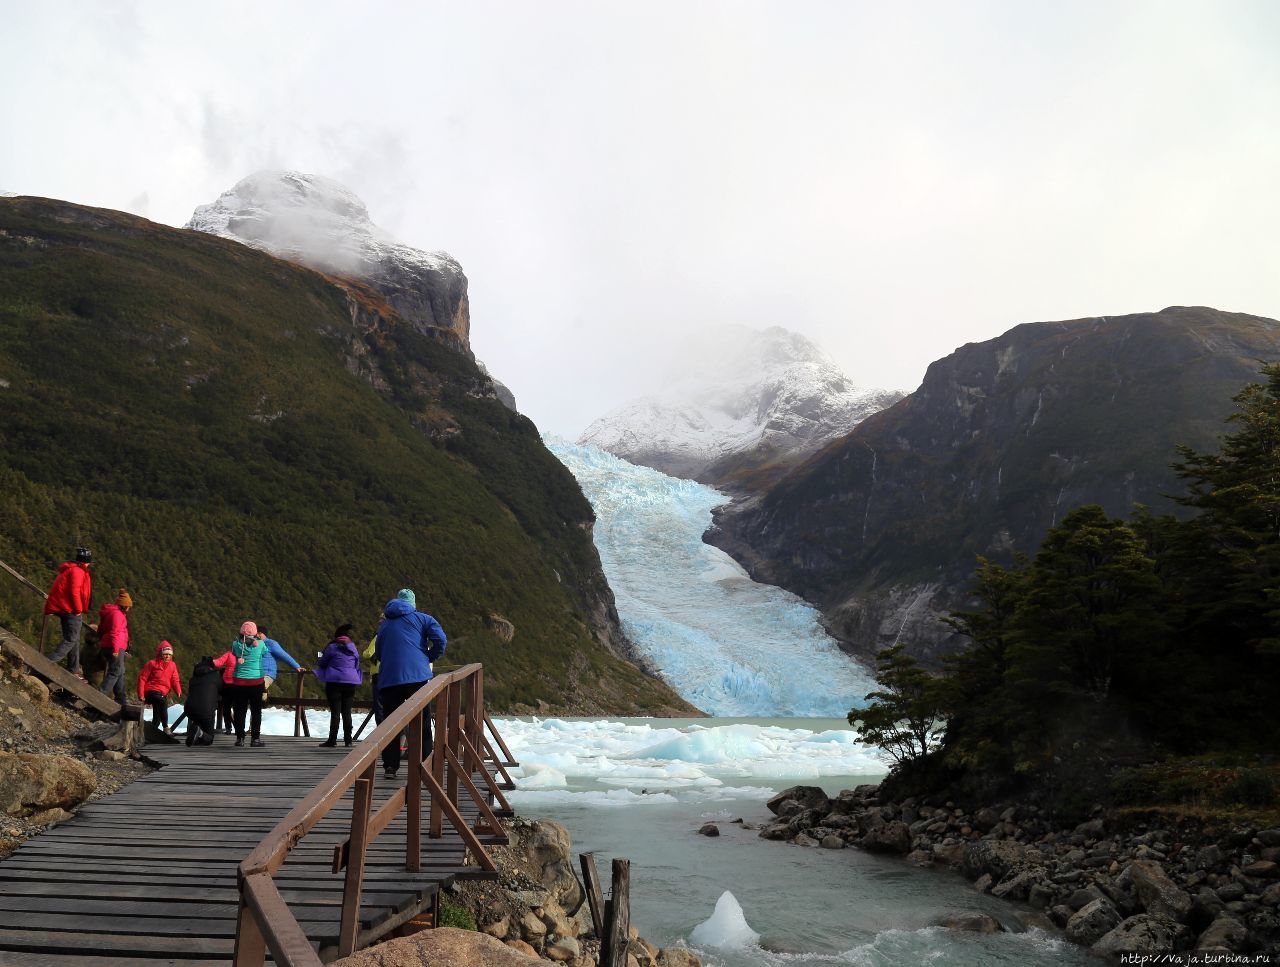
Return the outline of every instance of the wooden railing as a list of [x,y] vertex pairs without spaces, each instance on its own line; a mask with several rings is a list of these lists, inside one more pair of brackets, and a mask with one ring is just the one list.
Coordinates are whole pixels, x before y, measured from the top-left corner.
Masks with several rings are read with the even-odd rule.
[[[353,792],[349,838],[334,847],[333,872],[346,870],[336,955],[341,958],[355,951],[360,931],[360,915],[366,847],[403,811],[406,815],[404,835],[405,870],[422,872],[423,788],[431,794],[427,826],[429,838],[443,837],[446,819],[481,869],[497,872],[478,837],[505,833],[495,811],[472,777],[477,772],[501,811],[511,810],[488,766],[488,759],[510,781],[484,731],[493,724],[484,711],[482,665],[472,664],[434,677],[352,750],[242,861],[238,870],[240,897],[234,959],[235,967],[260,967],[268,950],[276,963],[288,967],[318,967],[322,962],[272,880],[291,852],[349,791]],[[381,752],[408,730],[407,780],[375,810],[373,792]],[[458,805],[461,790],[474,800],[481,820],[474,829],[466,822]],[[431,714],[434,722],[433,753],[423,756],[422,723]],[[510,760],[510,755],[495,729],[494,738]]]

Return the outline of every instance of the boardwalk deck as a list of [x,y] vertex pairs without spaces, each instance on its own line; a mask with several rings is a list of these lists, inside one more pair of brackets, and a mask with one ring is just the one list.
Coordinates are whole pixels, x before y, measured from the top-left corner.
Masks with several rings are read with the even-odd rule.
[[[85,804],[75,818],[31,840],[0,864],[0,965],[103,967],[178,965],[184,967],[229,963],[234,949],[238,900],[237,865],[291,808],[310,793],[347,750],[320,748],[313,738],[266,737],[266,748],[236,748],[222,735],[213,747],[149,746],[146,752],[165,766],[108,797]],[[422,873],[406,873],[403,849],[404,812],[368,847],[358,947],[369,944],[422,911],[440,888],[458,878],[491,876],[473,865],[464,865],[463,841],[447,827],[441,839],[428,839],[424,810]],[[275,876],[276,884],[314,947],[326,959],[337,941],[345,874],[332,872],[333,850],[350,832],[351,792],[301,842]],[[379,776],[375,782],[374,807],[396,791],[396,784]],[[478,809],[464,798],[460,809],[469,824],[475,824]]]

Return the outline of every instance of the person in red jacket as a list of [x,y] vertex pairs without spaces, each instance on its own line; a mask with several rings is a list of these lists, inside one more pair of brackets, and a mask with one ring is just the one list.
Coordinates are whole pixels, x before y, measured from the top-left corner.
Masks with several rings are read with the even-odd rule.
[[49,657],[56,664],[71,655],[70,671],[83,680],[80,656],[81,632],[84,615],[89,611],[92,581],[89,569],[93,557],[88,548],[78,547],[75,552],[74,559],[63,563],[48,593],[44,611],[45,616],[57,615],[61,624],[62,640]]
[[167,696],[172,689],[178,697],[182,695],[181,682],[177,664],[173,659],[173,648],[167,640],[162,640],[156,648],[156,658],[144,664],[138,679],[138,695],[141,700],[151,705],[153,712],[153,723],[168,733]]
[[129,642],[127,613],[134,603],[127,589],[120,588],[113,602],[106,604],[100,609],[97,630],[99,637],[99,646],[107,663],[107,671],[100,690],[112,696],[123,706],[126,702],[126,690],[124,680],[125,655]]

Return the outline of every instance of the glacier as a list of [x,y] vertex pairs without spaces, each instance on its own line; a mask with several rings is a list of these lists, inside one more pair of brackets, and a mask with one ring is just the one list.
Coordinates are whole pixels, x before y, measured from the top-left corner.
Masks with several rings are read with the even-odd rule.
[[874,687],[870,674],[842,651],[820,625],[817,610],[784,589],[754,582],[729,555],[701,541],[714,509],[729,499],[718,490],[627,462],[596,447],[547,436],[546,445],[571,470],[598,516],[593,536],[625,630],[641,657],[684,698],[709,715],[727,717],[841,717]]

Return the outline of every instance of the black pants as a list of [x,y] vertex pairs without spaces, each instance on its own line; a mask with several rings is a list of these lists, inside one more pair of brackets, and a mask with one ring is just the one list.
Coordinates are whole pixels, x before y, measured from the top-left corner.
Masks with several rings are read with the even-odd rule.
[[243,737],[246,733],[246,712],[251,710],[250,725],[251,737],[255,740],[260,737],[261,717],[263,704],[262,697],[263,688],[261,681],[251,685],[247,684],[233,683],[230,687],[235,728],[238,737]]
[[223,731],[229,734],[232,730],[233,706],[233,686],[223,681],[219,686],[218,701],[218,712],[222,722]]
[[199,714],[193,713],[188,706],[186,713],[188,723],[187,738],[187,744],[192,745],[196,740],[196,730],[198,729],[201,734],[198,742],[203,745],[209,745],[213,744],[215,733],[215,726],[214,713],[210,711]]
[[378,683],[379,679],[379,673],[373,673],[371,677],[372,716],[376,724],[380,724],[385,716],[381,700]]
[[168,708],[166,695],[157,691],[147,691],[144,695],[145,700],[151,707],[153,714],[153,723],[158,727],[167,729],[168,724],[167,709]]
[[350,742],[352,735],[352,705],[356,686],[352,684],[336,683],[329,682],[324,686],[330,710],[329,741],[336,742],[340,714],[343,728],[344,741]]
[[[418,690],[428,682],[418,682],[382,687],[379,692],[382,702],[384,719],[388,718]],[[385,769],[393,773],[398,771],[401,758],[399,742],[393,741],[382,751],[382,760]],[[424,758],[431,753],[433,746],[430,707],[425,710],[422,721],[423,735],[422,749]]]

